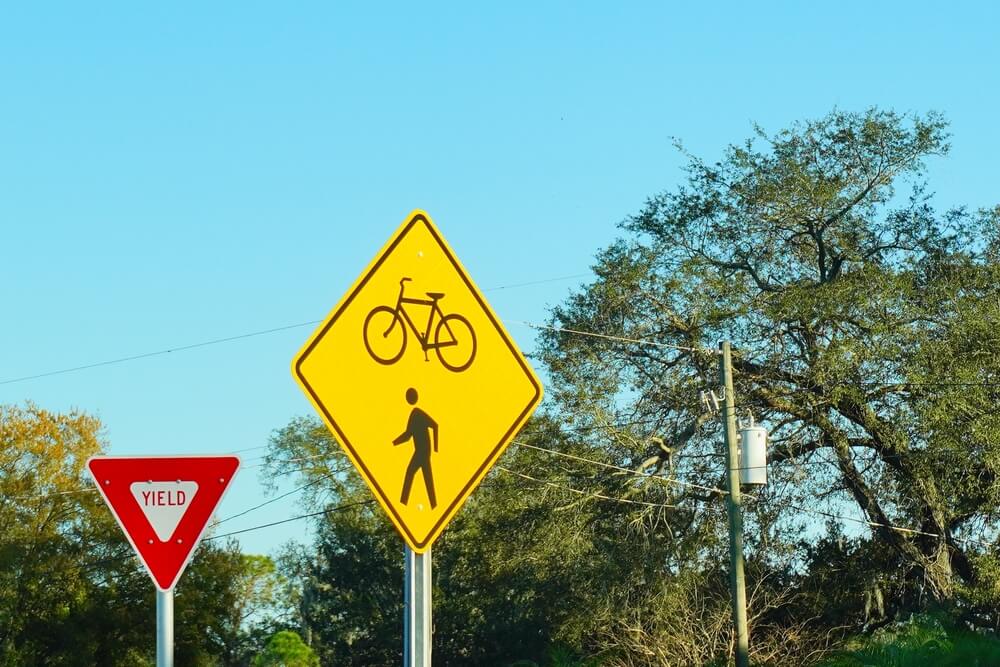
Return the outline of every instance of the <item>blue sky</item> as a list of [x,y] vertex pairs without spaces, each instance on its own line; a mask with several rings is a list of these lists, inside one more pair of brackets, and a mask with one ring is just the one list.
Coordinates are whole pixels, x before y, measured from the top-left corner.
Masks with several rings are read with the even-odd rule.
[[[617,237],[616,223],[639,209],[647,196],[676,186],[683,179],[673,137],[707,160],[750,135],[754,121],[771,131],[831,111],[881,106],[903,112],[940,110],[952,121],[952,154],[930,164],[929,177],[940,207],[996,205],[999,10],[993,3],[715,3],[684,7],[663,3],[527,3],[434,5],[355,3],[175,3],[156,5],[43,2],[9,4],[0,17],[0,275],[5,326],[0,327],[0,403],[34,402],[57,411],[75,407],[102,417],[112,454],[214,453],[260,447],[270,432],[312,409],[289,375],[289,361],[312,329],[305,327],[130,362],[21,382],[11,379],[323,318],[403,218],[414,208],[427,209],[524,350],[533,348],[534,332],[517,321],[538,322],[587,276],[594,253]],[[247,467],[219,511],[225,517],[261,501],[258,468]],[[303,530],[303,523],[243,535],[245,549],[264,553]],[[291,497],[227,524],[237,529],[300,514]],[[244,452],[249,467],[262,450]]]

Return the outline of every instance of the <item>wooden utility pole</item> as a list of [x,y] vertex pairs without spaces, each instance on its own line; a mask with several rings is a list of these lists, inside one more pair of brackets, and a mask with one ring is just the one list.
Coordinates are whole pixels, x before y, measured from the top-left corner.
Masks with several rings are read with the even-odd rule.
[[736,667],[749,667],[749,647],[743,551],[741,494],[740,489],[738,450],[736,428],[736,414],[730,343],[727,341],[720,343],[721,356],[720,379],[724,389],[724,406],[721,412],[727,451],[727,478],[728,489],[727,504],[730,539],[730,583],[736,639],[735,646]]

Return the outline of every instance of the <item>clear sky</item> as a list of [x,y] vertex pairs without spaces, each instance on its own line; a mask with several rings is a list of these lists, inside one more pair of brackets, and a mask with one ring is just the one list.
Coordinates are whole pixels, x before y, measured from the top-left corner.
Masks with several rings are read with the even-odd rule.
[[[952,154],[931,164],[930,177],[940,205],[989,206],[1000,201],[996,170],[1000,9],[995,3],[909,2],[812,3],[453,3],[244,2],[218,3],[8,3],[0,16],[0,243],[0,403],[35,402],[54,411],[77,407],[102,418],[113,454],[219,453],[263,446],[272,430],[312,410],[289,373],[290,360],[312,329],[303,327],[133,361],[19,382],[15,378],[322,319],[412,208],[428,210],[522,348],[532,350],[535,332],[517,322],[538,322],[588,275],[593,254],[617,236],[616,224],[639,209],[647,196],[676,186],[682,178],[672,136],[707,160],[751,134],[754,121],[770,131],[830,112],[879,106],[903,112],[940,110],[952,121]],[[256,448],[218,514],[228,516],[262,501]],[[245,550],[265,553],[305,528],[296,523],[242,535]],[[226,524],[233,531],[302,513],[291,497]]]

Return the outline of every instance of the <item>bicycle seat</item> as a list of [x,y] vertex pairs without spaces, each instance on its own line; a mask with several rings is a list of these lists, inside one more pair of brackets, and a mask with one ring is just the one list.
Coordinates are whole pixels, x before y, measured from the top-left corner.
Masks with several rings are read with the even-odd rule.
[[430,298],[434,300],[441,299],[444,295],[444,293],[437,293],[427,292],[426,295]]

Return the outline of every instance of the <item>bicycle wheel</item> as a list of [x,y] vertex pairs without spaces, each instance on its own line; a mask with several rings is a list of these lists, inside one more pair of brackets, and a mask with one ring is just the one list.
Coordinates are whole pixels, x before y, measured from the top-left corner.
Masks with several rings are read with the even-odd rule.
[[438,358],[445,367],[454,372],[460,372],[468,368],[474,359],[477,345],[474,331],[467,319],[460,315],[450,314],[443,317],[439,322],[435,330],[434,345]]
[[379,363],[386,365],[392,364],[399,360],[406,348],[407,336],[405,324],[399,317],[395,309],[387,306],[378,306],[367,314],[363,327],[363,335],[365,347],[372,358]]

